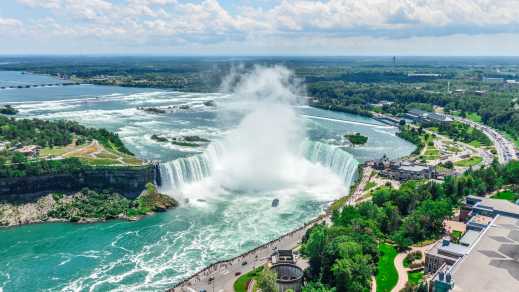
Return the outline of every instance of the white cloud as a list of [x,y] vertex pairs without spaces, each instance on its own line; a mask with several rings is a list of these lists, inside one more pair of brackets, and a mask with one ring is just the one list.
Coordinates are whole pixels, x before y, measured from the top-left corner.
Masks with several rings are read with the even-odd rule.
[[5,34],[18,34],[23,27],[23,23],[20,21],[16,19],[8,18],[1,18],[0,16],[0,33]]
[[16,0],[21,4],[31,7],[48,9],[49,13],[48,17],[24,20],[26,32],[38,36],[43,33],[52,35],[74,38],[100,38],[96,41],[105,41],[132,44],[137,41],[141,43],[176,44],[189,44],[228,43],[234,41],[245,45],[258,39],[275,39],[279,42],[284,39],[289,43],[294,43],[298,40],[341,40],[362,37],[373,39],[405,39],[461,35],[475,35],[509,33],[519,33],[519,1],[515,0],[322,0],[318,1],[302,0],[283,0],[268,7],[254,6],[236,6],[232,9],[227,9],[217,0],[188,1],[178,0],[128,0],[115,2],[107,0]]

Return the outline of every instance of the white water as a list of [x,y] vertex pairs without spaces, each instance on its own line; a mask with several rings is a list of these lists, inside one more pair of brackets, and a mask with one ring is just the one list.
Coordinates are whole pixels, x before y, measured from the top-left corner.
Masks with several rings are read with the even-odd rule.
[[[222,163],[222,156],[225,156],[225,149],[223,143],[219,142],[215,142],[210,144],[206,151],[203,153],[186,158],[182,158],[161,164],[160,168],[162,184],[161,189],[165,192],[175,195],[183,193],[185,187],[211,177]],[[352,155],[338,147],[319,142],[306,141],[301,144],[299,153],[304,160],[315,167],[314,169],[320,169],[325,168],[331,170],[343,183],[348,190],[359,162]],[[249,167],[254,167],[254,164]]]

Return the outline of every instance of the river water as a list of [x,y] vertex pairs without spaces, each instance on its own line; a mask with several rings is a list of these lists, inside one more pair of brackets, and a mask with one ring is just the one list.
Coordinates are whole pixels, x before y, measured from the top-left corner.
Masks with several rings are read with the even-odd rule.
[[[225,142],[226,137],[240,131],[248,114],[235,110],[236,97],[229,94],[215,93],[189,93],[164,90],[86,85],[0,90],[0,103],[9,103],[20,110],[20,117],[75,120],[87,126],[102,127],[118,133],[129,149],[143,159],[160,160],[164,184],[161,190],[181,201],[181,206],[171,211],[147,217],[137,222],[114,221],[88,225],[66,224],[40,224],[0,230],[0,290],[9,291],[161,291],[210,263],[234,256],[275,238],[299,226],[317,216],[329,202],[347,192],[358,162],[381,157],[385,153],[391,158],[408,155],[415,147],[395,136],[396,129],[364,117],[322,110],[299,105],[295,107],[297,122],[303,126],[305,141],[296,147],[304,164],[291,160],[283,164],[278,163],[279,140],[274,139],[264,147],[249,143],[239,136],[233,143]],[[195,135],[214,141],[207,147],[184,147],[151,140],[152,133],[170,138],[189,135]],[[42,76],[12,72],[0,72],[0,84],[14,81],[18,84],[35,84]],[[245,150],[259,146],[262,157],[247,167],[229,172],[230,165],[243,165],[238,161],[229,161],[229,157],[251,155]],[[358,131],[369,138],[368,144],[358,147],[337,148],[343,134]],[[136,107],[171,107],[166,114],[147,113]],[[261,172],[261,160],[272,162],[271,171]],[[274,183],[268,188],[242,187],[268,184],[279,177],[284,177],[282,181]],[[239,184],[225,182],[230,177],[243,179],[245,183]],[[279,206],[273,209],[271,200],[279,198]],[[44,77],[45,82],[52,82],[52,77]],[[252,123],[252,129],[263,126]],[[276,125],[270,125],[274,136]],[[217,107],[210,105],[207,101],[213,101]],[[213,187],[218,180],[220,188]],[[248,127],[241,130],[247,134]]]

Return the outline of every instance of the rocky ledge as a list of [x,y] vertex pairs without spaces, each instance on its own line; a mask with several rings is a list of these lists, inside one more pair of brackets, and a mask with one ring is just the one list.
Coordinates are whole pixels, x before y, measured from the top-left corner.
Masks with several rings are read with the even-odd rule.
[[57,193],[52,193],[39,198],[35,201],[18,203],[0,203],[0,226],[13,226],[27,224],[59,221],[64,222],[90,223],[114,219],[137,220],[146,215],[165,211],[178,205],[177,201],[166,195],[159,193],[154,184],[148,183],[144,191],[135,199],[129,199],[117,193],[104,192],[98,192],[85,188],[78,192],[69,194]]

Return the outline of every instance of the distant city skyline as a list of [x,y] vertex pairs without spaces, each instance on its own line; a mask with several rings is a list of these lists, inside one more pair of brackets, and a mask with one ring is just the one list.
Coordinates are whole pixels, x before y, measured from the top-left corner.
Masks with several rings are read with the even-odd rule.
[[0,2],[0,54],[69,54],[95,55],[99,54],[136,55],[257,55],[333,56],[354,55],[473,56],[519,56],[519,1],[507,0],[342,0],[316,1],[290,0],[281,1],[263,0],[232,1],[228,0],[46,0],[14,0]]

